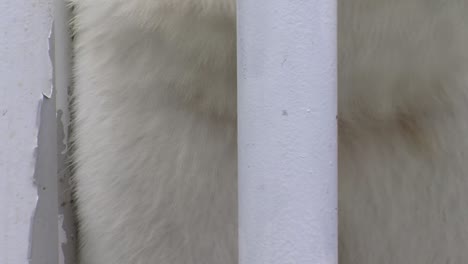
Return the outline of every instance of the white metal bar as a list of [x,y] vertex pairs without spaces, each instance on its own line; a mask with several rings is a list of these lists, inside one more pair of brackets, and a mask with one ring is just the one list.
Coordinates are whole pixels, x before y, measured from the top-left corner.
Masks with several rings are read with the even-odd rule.
[[[38,134],[41,112],[40,108],[52,95],[52,68],[49,55],[49,36],[52,24],[52,4],[50,0],[43,1],[0,1],[0,78],[1,82],[0,87],[0,263],[11,264],[26,264],[32,256],[34,249],[30,249],[33,221],[38,200],[38,192],[47,191],[47,186],[39,186],[37,173],[47,172],[47,168],[39,168],[36,162],[38,153]],[[50,227],[47,223],[39,221],[35,223],[46,228]],[[51,242],[44,239],[44,243]]]
[[337,109],[336,0],[291,0],[287,1],[273,0],[238,0],[238,108],[239,188],[239,251],[241,264],[274,264],[295,263],[300,264],[323,263],[337,263],[337,134],[336,117]]

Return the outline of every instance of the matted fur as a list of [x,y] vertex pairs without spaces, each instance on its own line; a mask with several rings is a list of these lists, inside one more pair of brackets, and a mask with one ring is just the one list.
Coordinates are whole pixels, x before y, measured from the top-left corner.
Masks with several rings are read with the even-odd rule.
[[[72,0],[75,10],[75,98],[76,191],[80,224],[81,264],[237,264],[236,59],[235,0]],[[464,263],[468,261],[468,167],[466,158],[468,125],[467,93],[468,77],[468,0],[437,1],[421,0],[339,0],[339,210],[340,264],[391,264]]]

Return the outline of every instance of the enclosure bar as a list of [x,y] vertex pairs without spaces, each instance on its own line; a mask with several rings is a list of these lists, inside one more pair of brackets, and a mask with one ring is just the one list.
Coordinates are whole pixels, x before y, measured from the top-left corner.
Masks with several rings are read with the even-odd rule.
[[[46,133],[45,129],[55,122],[53,94],[52,65],[50,54],[50,35],[52,28],[53,5],[51,0],[31,1],[0,1],[0,81],[0,263],[11,264],[42,263],[55,264],[57,252],[56,224],[45,219],[58,208],[47,202],[54,200],[50,193],[57,193],[54,189],[55,169],[53,151],[49,143],[55,144],[54,135]],[[42,245],[33,243],[34,237],[42,236]],[[52,118],[46,115],[52,110]],[[55,133],[54,126],[50,132]],[[52,249],[46,252],[42,249]],[[40,204],[47,204],[43,208]]]
[[337,263],[337,51],[337,31],[336,0],[291,0],[287,1],[273,0],[238,0],[238,151],[239,173],[239,256],[241,264],[283,264],[287,263],[304,264]]

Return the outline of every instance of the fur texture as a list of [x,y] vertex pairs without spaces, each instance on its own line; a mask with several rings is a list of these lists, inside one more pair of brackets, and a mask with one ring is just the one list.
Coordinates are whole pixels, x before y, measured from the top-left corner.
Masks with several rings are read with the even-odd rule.
[[[75,51],[75,136],[76,190],[81,239],[80,264],[237,264],[237,216],[235,0],[72,0],[75,10],[74,27],[76,32]],[[467,94],[468,76],[468,0],[437,1],[427,0],[339,0],[339,210],[340,264],[390,264],[465,263],[468,259],[468,184],[466,159],[468,124]]]
[[198,1],[196,5],[193,1],[113,0],[75,0],[76,56],[76,123],[76,188],[82,249],[80,255],[82,264],[237,263],[237,206],[235,97],[236,93],[235,48],[235,24],[233,6],[220,2]]

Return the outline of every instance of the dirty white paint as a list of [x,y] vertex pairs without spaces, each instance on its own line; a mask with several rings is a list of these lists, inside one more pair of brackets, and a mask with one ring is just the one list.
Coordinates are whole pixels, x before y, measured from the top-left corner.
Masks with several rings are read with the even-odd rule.
[[0,0],[0,138],[0,264],[25,264],[29,262],[32,221],[38,199],[38,189],[34,181],[36,162],[36,153],[38,145],[38,132],[40,121],[40,107],[45,97],[42,93],[49,91],[52,84],[50,61],[48,50],[49,38],[52,22],[52,1],[44,0],[14,1]]
[[238,62],[239,186],[239,251],[241,264],[276,264],[293,263],[302,264],[317,263],[330,264],[337,263],[337,127],[336,122],[337,104],[336,23],[336,0],[316,0],[312,1],[296,0],[283,1],[277,0],[238,0]]

